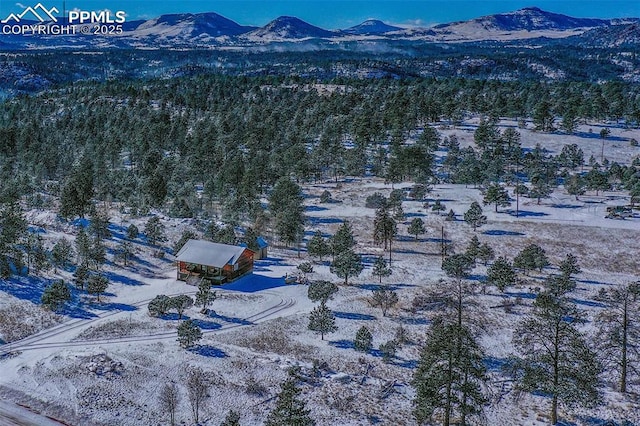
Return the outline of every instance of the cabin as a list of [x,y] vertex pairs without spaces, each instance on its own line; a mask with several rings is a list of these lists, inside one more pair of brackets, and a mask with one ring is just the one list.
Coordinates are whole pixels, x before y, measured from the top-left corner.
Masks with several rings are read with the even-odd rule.
[[244,247],[222,244],[201,240],[189,239],[176,255],[177,267],[177,279],[192,284],[197,284],[203,280],[207,280],[217,285],[233,281],[253,271],[254,251]]
[[[267,242],[264,238],[260,236],[256,238],[257,248],[254,252],[254,260],[259,260],[264,259],[268,257],[268,246],[269,246]],[[243,243],[239,245],[243,247],[247,247],[246,243]]]

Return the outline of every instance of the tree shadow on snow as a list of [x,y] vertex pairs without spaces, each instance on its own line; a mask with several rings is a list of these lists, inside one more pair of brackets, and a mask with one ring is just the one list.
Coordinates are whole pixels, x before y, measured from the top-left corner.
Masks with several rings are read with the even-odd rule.
[[220,329],[222,326],[218,323],[210,321],[207,321],[199,319],[196,319],[192,322],[200,328],[204,330],[213,330]]
[[[519,210],[517,216],[518,217],[539,217],[548,216],[548,214],[543,212],[539,212],[529,211]],[[516,211],[514,210],[505,210],[504,212],[514,217],[516,217]]]
[[229,356],[226,353],[220,349],[217,348],[210,345],[198,345],[189,349],[189,351],[195,354],[207,357],[216,358],[225,358]]
[[132,312],[138,310],[138,307],[126,304],[118,303],[104,303],[92,302],[86,306],[91,309],[99,310],[104,311],[119,311]]
[[212,310],[209,316],[211,318],[212,318],[229,323],[237,324],[242,325],[250,325],[254,324],[252,322],[245,319],[238,318],[234,317],[230,317],[223,315],[221,315],[213,311]]
[[513,231],[497,230],[489,230],[482,232],[483,235],[498,236],[523,236],[526,234],[522,233]]
[[373,316],[365,314],[353,313],[334,311],[334,315],[336,318],[352,320],[374,320],[377,318]]
[[116,283],[133,286],[141,286],[145,284],[140,281],[130,277],[116,273],[112,271],[108,271],[103,274],[109,279],[110,282]]
[[343,223],[343,220],[337,218],[327,217],[320,217],[308,216],[307,219],[308,220],[310,225],[313,226],[323,224],[339,224]]
[[354,346],[353,341],[344,339],[340,340],[334,341],[329,341],[329,345],[333,346],[340,349],[354,349]]

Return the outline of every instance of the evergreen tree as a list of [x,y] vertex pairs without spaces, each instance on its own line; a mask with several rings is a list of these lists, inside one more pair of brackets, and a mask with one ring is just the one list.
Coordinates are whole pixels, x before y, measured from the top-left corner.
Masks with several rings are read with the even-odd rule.
[[240,414],[234,410],[230,410],[220,426],[240,426]]
[[385,318],[387,311],[398,303],[399,299],[397,293],[386,285],[380,286],[374,290],[370,303],[372,307],[380,307]]
[[92,162],[87,156],[83,156],[80,160],[78,164],[73,167],[69,177],[62,186],[60,199],[61,203],[60,211],[60,215],[65,218],[71,218],[77,216],[84,217],[90,206],[94,191],[94,171]]
[[89,221],[89,233],[94,237],[102,240],[111,237],[111,233],[108,228],[110,223],[109,222],[109,218],[104,211],[99,210],[92,214]]
[[202,306],[201,313],[206,314],[208,313],[208,306],[212,304],[217,298],[217,293],[214,291],[212,291],[211,284],[208,280],[201,280],[198,286],[198,291],[195,298],[195,306]]
[[191,319],[183,321],[177,328],[178,341],[181,347],[189,348],[196,344],[202,337],[202,331]]
[[155,245],[159,242],[165,241],[165,226],[161,223],[160,218],[156,216],[153,216],[146,221],[144,232],[148,240],[151,245]]
[[173,251],[174,255],[177,254],[187,241],[191,239],[197,239],[197,236],[195,232],[191,230],[184,230],[179,240],[175,243],[173,247]]
[[354,348],[355,350],[367,353],[372,349],[373,345],[373,339],[372,335],[370,331],[367,327],[363,326],[357,331],[354,341]]
[[100,301],[100,295],[107,289],[109,285],[109,281],[107,277],[103,275],[92,275],[88,278],[87,285],[87,292],[91,294],[95,294],[99,303]]
[[446,274],[448,276],[454,278],[458,280],[466,279],[473,268],[473,262],[471,258],[465,254],[453,254],[453,255],[446,257],[442,263],[442,269]]
[[69,241],[65,238],[60,238],[54,245],[51,252],[52,262],[54,267],[63,269],[67,268],[70,264],[72,259],[75,254],[73,247]]
[[290,376],[281,386],[281,390],[278,394],[275,408],[269,414],[266,420],[265,426],[311,426],[315,425],[315,421],[309,416],[310,411],[306,409],[306,405],[300,397],[301,392],[296,385],[295,379]]
[[553,192],[553,188],[550,181],[549,176],[541,173],[535,173],[530,179],[531,183],[531,187],[528,192],[529,197],[537,199],[537,204],[540,204],[542,198],[548,198],[551,194]]
[[312,238],[308,241],[307,246],[307,251],[310,257],[317,257],[321,261],[324,256],[331,254],[331,248],[322,235],[321,231],[317,230],[314,234]]
[[275,221],[275,229],[281,240],[288,245],[299,241],[304,230],[303,226],[304,222],[304,210],[302,190],[299,185],[292,181],[287,177],[283,176],[275,184],[269,198],[269,208]]
[[477,236],[473,235],[466,249],[464,254],[468,256],[473,262],[474,266],[479,254],[481,246],[481,245]]
[[71,293],[69,289],[66,285],[63,280],[56,280],[46,287],[41,297],[41,304],[53,311],[56,311],[63,307],[65,303],[71,300]]
[[185,310],[193,306],[193,300],[190,296],[183,294],[177,296],[171,297],[170,304],[171,308],[176,309],[180,319],[182,319],[182,316]]
[[171,307],[171,297],[164,295],[158,295],[148,303],[148,308],[149,314],[152,316],[157,317],[165,315]]
[[533,115],[533,122],[536,130],[545,132],[549,132],[554,130],[553,124],[555,120],[551,111],[551,104],[546,100],[541,100],[535,107]]
[[440,214],[446,210],[446,206],[439,200],[441,199],[436,199],[433,206],[431,208],[432,211],[437,214]]
[[352,229],[350,222],[345,220],[342,224],[338,229],[334,236],[332,236],[330,240],[331,252],[334,257],[344,252],[351,250],[356,244]]
[[76,237],[76,252],[78,255],[78,264],[88,266],[91,259],[91,241],[88,236],[84,229],[85,228],[81,228]]
[[132,243],[127,240],[121,240],[116,249],[115,255],[116,259],[120,259],[125,267],[127,266],[129,261],[133,254],[133,250]]
[[454,418],[459,418],[458,424],[466,424],[469,417],[481,415],[484,405],[487,400],[482,391],[483,386],[486,381],[483,351],[467,327],[438,321],[430,329],[425,346],[421,352],[419,363],[413,377],[412,384],[416,391],[414,402],[414,415],[419,424],[427,423],[432,424],[436,418],[440,418],[443,426],[454,425]]
[[513,266],[525,272],[525,274],[529,271],[537,269],[542,272],[543,268],[549,265],[549,261],[544,250],[539,246],[535,244],[530,244],[523,249],[514,259]]
[[482,243],[478,250],[477,258],[485,265],[483,266],[487,266],[488,262],[494,259],[495,257],[495,252],[492,247],[490,247],[487,242],[483,243]]
[[498,212],[498,206],[502,207],[506,207],[510,206],[512,200],[509,196],[506,190],[497,183],[491,183],[485,192],[483,203],[486,205],[490,204],[494,204],[495,208],[495,212]]
[[344,285],[347,286],[349,277],[358,277],[364,268],[361,257],[351,250],[347,250],[338,254],[335,258],[330,267],[331,273],[335,274],[340,278],[344,278]]
[[587,344],[577,327],[581,320],[581,315],[572,303],[563,298],[558,298],[543,291],[535,300],[533,313],[518,326],[514,335],[514,343],[523,355],[517,377],[521,388],[526,391],[542,393],[551,397],[551,424],[558,424],[558,404],[580,404],[589,406],[597,403],[600,398],[598,389],[600,368],[596,356]]
[[83,290],[86,283],[89,277],[89,271],[87,266],[80,264],[82,265],[78,265],[73,275],[74,279],[74,284],[78,289]]
[[326,304],[327,301],[333,298],[333,294],[334,294],[338,291],[338,287],[332,282],[323,280],[314,281],[309,284],[308,291],[308,296],[311,301],[315,302],[319,302],[322,304]]
[[386,260],[382,256],[378,256],[375,261],[373,267],[372,275],[379,277],[379,283],[382,283],[382,278],[392,275],[392,269],[388,268]]
[[412,220],[410,225],[408,229],[408,233],[412,235],[415,235],[415,239],[417,240],[419,235],[426,233],[426,231],[423,220],[421,218],[417,217]]
[[89,259],[93,264],[95,271],[100,270],[101,266],[106,262],[106,248],[101,239],[94,237],[91,246],[89,254]]
[[384,249],[391,247],[391,243],[397,234],[397,225],[395,220],[389,213],[388,209],[383,207],[377,210],[374,220],[374,232],[373,239],[375,244],[384,244]]
[[640,282],[635,282],[607,289],[602,289],[597,299],[606,304],[606,308],[601,311],[596,317],[596,323],[598,327],[598,331],[596,340],[600,358],[608,376],[618,382],[618,391],[625,394],[628,390],[628,385],[636,382],[640,375],[640,371],[637,367],[640,361]]
[[379,345],[379,350],[382,356],[383,362],[388,363],[395,357],[396,352],[398,345],[395,340],[392,339],[388,341]]
[[572,254],[568,253],[563,261],[560,261],[559,268],[563,276],[570,278],[576,274],[580,274],[581,270],[578,264],[577,258]]
[[575,196],[575,199],[578,200],[578,196],[583,195],[586,191],[584,180],[578,175],[572,175],[566,180],[565,187],[568,194]]
[[321,334],[321,339],[324,340],[324,335],[330,333],[334,332],[338,329],[335,323],[335,317],[332,311],[326,307],[325,303],[322,303],[311,311],[309,320],[308,329],[317,333]]
[[579,148],[577,144],[571,144],[567,145],[564,145],[558,159],[561,166],[571,170],[575,170],[576,169],[584,164],[584,154],[581,148]]
[[133,224],[131,224],[127,229],[127,231],[126,238],[130,240],[134,240],[138,237],[139,233],[139,230],[137,226]]
[[478,203],[474,201],[471,205],[469,209],[464,213],[464,219],[469,225],[473,227],[474,233],[477,228],[481,226],[487,222],[487,217],[482,214],[482,208]]
[[494,285],[503,293],[507,287],[515,284],[516,280],[516,274],[510,262],[506,258],[501,256],[487,269],[487,279],[488,283]]

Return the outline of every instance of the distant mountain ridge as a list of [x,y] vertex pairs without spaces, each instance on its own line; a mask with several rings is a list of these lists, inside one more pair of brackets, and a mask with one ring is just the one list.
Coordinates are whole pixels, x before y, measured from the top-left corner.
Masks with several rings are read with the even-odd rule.
[[123,34],[109,36],[79,35],[65,37],[61,36],[3,36],[4,45],[19,48],[39,48],[71,45],[75,48],[131,47],[136,48],[212,48],[224,46],[235,47],[246,47],[255,44],[325,40],[329,42],[348,42],[373,39],[381,40],[385,39],[430,42],[463,42],[566,38],[590,33],[589,39],[596,39],[598,31],[609,32],[610,43],[617,45],[638,43],[637,27],[631,26],[627,31],[617,31],[623,26],[638,23],[638,19],[613,19],[577,18],[545,11],[534,6],[515,11],[485,16],[469,20],[437,25],[432,27],[404,27],[391,25],[375,19],[370,19],[349,28],[337,30],[327,30],[291,16],[280,16],[262,27],[244,26],[214,12],[173,14],[163,15],[153,19],[127,22],[123,25]]

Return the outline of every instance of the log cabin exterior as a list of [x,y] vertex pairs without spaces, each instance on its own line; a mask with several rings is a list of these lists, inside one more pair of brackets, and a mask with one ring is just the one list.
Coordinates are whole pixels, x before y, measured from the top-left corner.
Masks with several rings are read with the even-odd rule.
[[203,279],[217,285],[232,281],[244,275],[252,273],[253,269],[254,251],[244,247],[215,243],[208,241],[189,239],[176,255],[177,269],[177,279],[189,283],[197,284]]

